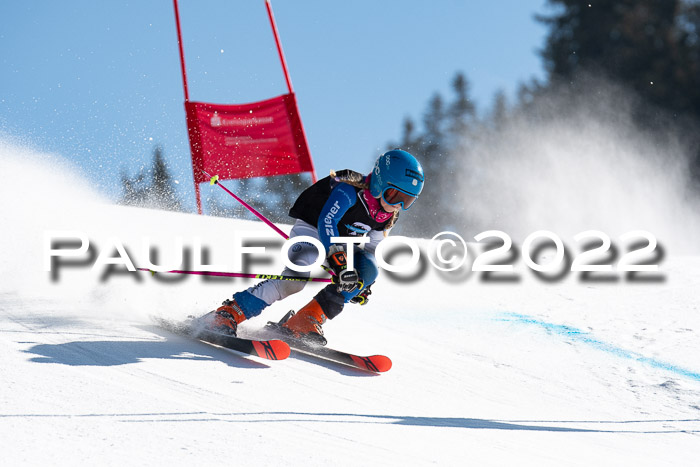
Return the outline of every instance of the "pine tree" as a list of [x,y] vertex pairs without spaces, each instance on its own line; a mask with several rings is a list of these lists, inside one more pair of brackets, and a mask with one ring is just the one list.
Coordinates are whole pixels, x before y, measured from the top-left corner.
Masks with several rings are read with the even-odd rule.
[[549,0],[558,12],[550,16],[538,16],[538,20],[549,26],[550,31],[542,54],[551,82],[561,81],[575,84],[580,72],[602,73],[623,85],[631,87],[652,104],[675,112],[692,114],[700,119],[700,5],[696,2],[685,2],[681,0],[615,0],[594,3],[577,0]]
[[[550,28],[546,45],[542,53],[549,76],[549,88],[559,92],[558,88],[567,86],[573,91],[592,74],[604,76],[625,87],[633,89],[644,100],[632,109],[636,122],[646,130],[657,131],[662,120],[673,119],[676,126],[696,127],[688,132],[697,135],[700,118],[700,4],[696,1],[670,0],[612,0],[604,2],[593,2],[577,0],[548,0],[551,5],[557,7],[555,13],[549,16],[539,16],[538,19]],[[690,144],[697,147],[693,170],[700,181],[700,138],[696,137]]]
[[455,95],[454,101],[450,105],[448,109],[447,114],[450,120],[449,125],[449,132],[452,139],[452,146],[459,147],[462,139],[467,136],[467,131],[473,122],[476,116],[476,108],[470,97],[470,85],[467,79],[463,73],[458,72],[455,76],[452,82],[452,88]]
[[425,235],[435,225],[440,225],[445,222],[444,209],[444,192],[441,188],[445,174],[444,170],[447,163],[447,151],[445,137],[445,129],[447,117],[441,94],[436,93],[431,97],[426,111],[423,116],[423,131],[420,137],[420,145],[417,151],[413,153],[423,166],[425,178],[424,188],[420,196],[421,208],[424,214],[419,218],[415,216],[405,216],[401,223],[402,228],[420,235]]
[[142,169],[137,175],[132,178],[123,170],[121,177],[122,189],[122,197],[119,203],[125,205],[176,211],[182,211],[182,205],[178,196],[163,156],[163,149],[157,145],[154,149],[152,168],[147,172]]
[[144,185],[144,175],[143,171],[138,175],[133,178],[129,177],[126,171],[122,170],[121,176],[122,192],[122,197],[119,203],[130,206],[138,206],[144,204],[146,197],[146,193]]
[[413,120],[408,117],[404,119],[403,133],[399,144],[388,144],[388,150],[398,147],[411,153],[420,161],[425,173],[425,185],[420,197],[421,216],[405,215],[397,227],[397,232],[411,232],[411,235],[433,235],[436,228],[445,229],[455,229],[464,217],[465,206],[461,199],[459,174],[468,157],[468,143],[478,123],[476,108],[470,96],[468,80],[463,73],[457,73],[452,81],[453,99],[446,104],[442,96],[438,93],[433,94],[423,115],[421,132],[416,132]]
[[152,181],[149,193],[149,202],[154,206],[164,210],[177,211],[181,211],[182,207],[173,184],[172,178],[167,168],[163,155],[163,151],[161,146],[156,146],[154,150],[154,157],[152,171]]
[[508,117],[509,111],[507,98],[505,92],[502,90],[498,90],[494,96],[491,109],[489,115],[489,122],[492,128],[499,131],[503,126]]
[[420,136],[415,133],[415,124],[410,117],[405,117],[402,127],[402,136],[400,142],[397,144],[389,144],[386,149],[400,148],[412,154],[418,153],[422,144]]

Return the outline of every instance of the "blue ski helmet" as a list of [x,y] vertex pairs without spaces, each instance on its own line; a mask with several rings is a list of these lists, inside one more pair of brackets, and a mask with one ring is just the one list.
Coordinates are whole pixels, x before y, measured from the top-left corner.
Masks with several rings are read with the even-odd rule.
[[395,149],[386,152],[379,157],[376,162],[370,178],[370,194],[376,198],[382,197],[389,205],[401,204],[402,208],[407,211],[422,191],[424,183],[424,174],[421,164],[408,152],[399,149]]

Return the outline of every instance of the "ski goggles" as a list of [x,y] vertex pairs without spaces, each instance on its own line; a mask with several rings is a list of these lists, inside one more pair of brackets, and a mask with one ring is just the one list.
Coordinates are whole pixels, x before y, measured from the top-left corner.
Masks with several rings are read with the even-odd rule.
[[388,205],[392,205],[401,204],[402,210],[408,210],[417,198],[416,196],[403,192],[396,188],[388,187],[382,194],[383,199]]

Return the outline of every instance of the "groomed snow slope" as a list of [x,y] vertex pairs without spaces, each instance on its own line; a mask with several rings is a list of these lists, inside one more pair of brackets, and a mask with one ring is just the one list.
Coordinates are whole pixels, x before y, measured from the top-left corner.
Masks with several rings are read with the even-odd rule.
[[[149,314],[176,319],[208,311],[233,292],[253,283],[240,280],[208,281],[196,277],[158,278],[145,273],[105,273],[105,267],[61,267],[55,281],[43,268],[47,230],[84,231],[96,253],[115,257],[112,237],[124,244],[131,258],[138,259],[144,237],[166,258],[179,235],[188,246],[199,236],[209,252],[209,262],[231,266],[234,232],[267,230],[263,224],[113,206],[100,201],[84,181],[42,156],[5,144],[1,156],[2,233],[0,267],[0,434],[3,465],[637,465],[694,465],[700,455],[700,317],[697,286],[700,281],[700,257],[668,256],[661,265],[665,281],[633,284],[627,281],[582,283],[571,274],[560,283],[546,283],[521,269],[517,283],[486,283],[471,275],[453,282],[430,269],[423,278],[409,283],[381,279],[367,307],[349,306],[343,314],[323,327],[332,346],[364,353],[384,353],[393,359],[394,367],[387,374],[373,375],[305,358],[269,362],[168,334],[152,325]],[[304,304],[320,286],[311,284],[304,292],[272,307],[262,317],[245,324],[251,329]],[[276,273],[280,268],[274,249],[268,246],[269,260],[250,265],[252,271]],[[273,233],[266,240],[279,244]]]

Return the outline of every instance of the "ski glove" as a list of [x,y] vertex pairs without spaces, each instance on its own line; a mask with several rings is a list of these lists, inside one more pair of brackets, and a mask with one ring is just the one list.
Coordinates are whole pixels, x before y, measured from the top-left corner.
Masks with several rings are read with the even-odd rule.
[[346,254],[342,246],[336,245],[332,245],[329,250],[328,260],[329,266],[335,274],[332,279],[334,284],[336,284],[338,292],[351,292],[359,288],[361,288],[362,284],[357,273],[354,269],[347,269],[347,259]]
[[369,295],[372,293],[370,289],[371,285],[363,289],[359,294],[354,297],[350,299],[350,302],[356,304],[363,305],[367,304],[367,303],[369,299]]

